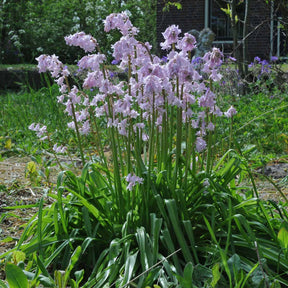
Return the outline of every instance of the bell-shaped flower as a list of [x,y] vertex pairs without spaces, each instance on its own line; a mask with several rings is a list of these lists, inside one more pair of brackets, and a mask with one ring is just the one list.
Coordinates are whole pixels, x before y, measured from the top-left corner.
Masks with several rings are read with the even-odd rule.
[[130,173],[126,176],[126,180],[128,183],[127,190],[131,191],[136,184],[143,184],[144,179],[140,177]]
[[176,48],[182,50],[184,52],[192,51],[192,50],[196,48],[196,40],[194,36],[188,33],[185,33],[183,38],[178,41]]
[[224,112],[224,115],[228,118],[230,118],[237,114],[237,113],[236,109],[232,106],[226,111],[228,112]]
[[96,39],[90,35],[86,35],[84,32],[79,32],[72,35],[67,36],[64,38],[66,42],[67,45],[72,46],[78,46],[84,50],[86,52],[93,52],[98,44]]
[[200,153],[201,152],[206,149],[207,145],[206,141],[201,137],[197,137],[195,145],[196,147],[196,151]]
[[165,40],[164,42],[160,43],[160,45],[164,51],[165,50],[171,49],[171,45],[178,42],[178,37],[181,32],[181,30],[178,25],[172,25],[168,27],[162,34]]

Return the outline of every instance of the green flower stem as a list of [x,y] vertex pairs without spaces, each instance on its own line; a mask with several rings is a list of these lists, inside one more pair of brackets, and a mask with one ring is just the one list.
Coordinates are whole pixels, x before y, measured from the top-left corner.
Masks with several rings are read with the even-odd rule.
[[192,174],[195,178],[196,174],[196,164],[197,166],[196,159],[195,144],[196,138],[196,134],[195,129],[192,128],[191,131],[192,129],[191,136],[191,141],[192,145],[193,145],[191,149],[192,155]]
[[[213,149],[212,151],[213,145],[213,141],[214,139],[212,131],[208,131],[208,138],[207,143],[208,141],[207,150],[206,167],[206,171],[208,174],[211,173],[213,166]],[[212,113],[210,118],[209,110],[207,110],[206,113],[206,123],[212,122],[213,124],[214,120]],[[213,88],[213,82],[211,78],[209,84],[209,88],[212,92]]]
[[[112,150],[113,165],[114,171],[113,170],[114,176],[114,182],[115,200],[119,213],[119,221],[123,221],[126,215],[125,210],[121,214],[119,210],[123,210],[124,201],[122,193],[121,177],[120,175],[118,158],[118,151],[117,147],[116,140],[117,139],[118,144],[120,144],[119,135],[118,133],[115,133],[115,127],[111,126],[109,129],[111,142]],[[112,119],[113,114],[112,99],[112,95],[108,95],[108,109],[109,115]],[[121,145],[118,145],[119,150]]]
[[[115,199],[119,210],[124,208],[123,204],[124,204],[121,185],[121,180],[119,168],[118,158],[118,151],[115,138],[115,134],[114,127],[111,127],[110,129],[111,137],[113,165],[114,171],[113,170],[115,179],[114,178],[115,195]],[[123,213],[119,213],[119,221],[123,221],[124,220],[124,216],[125,214],[123,210]]]
[[[137,130],[135,139],[133,139],[135,144],[134,149],[135,147],[134,153],[135,153],[134,157],[136,161],[137,169],[136,167],[137,175],[142,175],[143,171],[141,155],[141,141],[140,139],[141,135],[141,130],[140,132],[138,128]],[[136,198],[136,194],[135,189],[132,189],[132,195],[131,208],[136,207],[136,203],[135,202]]]
[[[124,174],[122,170],[122,175],[128,175],[130,173],[132,173],[132,163],[131,152],[131,148],[132,126],[131,119],[129,119],[129,122],[128,139],[125,139],[126,149],[125,153],[126,159],[127,172]],[[128,210],[131,210],[131,202],[131,193],[136,190],[134,189],[132,189],[132,191],[127,190],[127,206],[129,207]],[[121,156],[120,158],[122,158]],[[123,157],[124,159],[124,156]],[[124,166],[123,167],[124,169]],[[133,199],[133,196],[132,197]]]
[[149,119],[150,132],[149,135],[149,149],[148,147],[149,155],[149,179],[151,175],[151,173],[152,169],[153,171],[154,163],[154,147],[155,125],[155,115],[154,106],[155,100],[155,96],[153,93],[153,100],[152,106],[153,108],[152,119]]
[[162,126],[162,158],[162,169],[167,169],[167,161],[169,149],[169,138],[172,138],[171,136],[169,137],[168,130],[169,132],[168,123],[168,105],[167,98],[165,93],[163,93],[165,109],[165,112],[163,113]]
[[[82,163],[83,167],[85,164],[85,160],[82,146],[81,139],[80,135],[79,130],[78,124],[76,119],[75,108],[73,103],[71,103],[73,118],[73,120],[75,127],[77,139],[79,149]],[[65,81],[69,92],[71,91],[68,79],[69,78],[65,77]]]
[[[60,162],[58,156],[57,158],[57,154],[53,149],[51,150],[53,155],[54,155],[56,161],[62,171],[64,170],[64,169]],[[52,142],[48,133],[47,134],[47,138],[50,148],[53,146],[52,143]]]
[[131,152],[132,134],[133,130],[132,132],[133,127],[131,119],[130,120],[128,135],[128,138],[126,151],[127,155],[127,165],[128,175],[131,171],[132,173],[132,163]]
[[185,129],[186,133],[186,153],[185,155],[186,159],[185,170],[185,174],[183,184],[183,190],[186,191],[188,175],[190,169],[192,150],[192,143],[193,145],[191,131],[192,130],[190,122],[188,122],[186,121]]
[[[110,134],[112,153],[114,181],[114,192],[115,192],[114,196],[115,202],[118,208],[119,215],[118,216],[118,220],[122,222],[126,216],[125,209],[123,210],[124,205],[124,201],[122,191],[121,177],[119,167],[119,161],[122,173],[123,175],[124,168],[122,159],[121,154],[121,144],[119,136],[119,133],[115,132],[115,127],[111,126],[108,130]],[[113,119],[113,102],[112,95],[108,95],[108,115],[106,115],[112,119]],[[104,79],[106,79],[106,71],[104,65],[102,68],[103,71]],[[123,212],[121,214],[120,212],[122,208]],[[120,155],[120,157],[117,156]]]
[[94,138],[95,139],[97,148],[96,148],[101,158],[101,159],[104,163],[107,173],[108,179],[110,186],[112,185],[111,181],[111,177],[109,168],[106,157],[105,156],[103,147],[101,139],[101,135],[100,137],[99,132],[100,131],[96,120],[95,117],[92,117],[92,122],[95,128],[93,132]]
[[[207,151],[206,167],[206,171],[208,175],[211,171],[212,170],[213,162],[212,157],[213,159],[212,153],[212,149],[213,135],[210,130],[209,132],[208,130]],[[210,119],[209,115],[209,111],[206,111],[207,114],[206,115],[207,123],[209,123]]]
[[[181,178],[179,174],[178,176],[178,172],[180,172],[179,166],[180,162],[181,152],[182,132],[182,109],[181,107],[177,107],[176,124],[176,161],[174,170],[173,181],[173,191],[175,191],[177,184],[177,178],[180,182]],[[176,92],[178,96],[181,100],[182,99],[183,87],[182,85],[181,92],[180,94],[179,87],[179,80],[177,76],[176,83]]]
[[54,156],[57,163],[62,171],[64,171],[64,169],[59,160],[57,156],[57,155],[53,149],[52,148],[52,152]]
[[[169,134],[168,143],[168,149],[171,154],[173,150],[173,144],[175,132],[175,108],[174,106],[170,106],[169,109],[169,115],[170,121],[167,121],[167,129]],[[169,164],[168,170],[167,171],[170,179],[172,180],[172,161],[170,166]],[[170,176],[171,174],[171,178]]]
[[85,165],[85,161],[82,145],[81,138],[80,136],[78,124],[76,119],[75,108],[73,103],[71,103],[72,112],[73,116],[73,120],[75,125],[76,134],[78,142],[78,145],[80,153],[82,164],[83,165]]
[[166,163],[167,147],[168,137],[167,128],[167,124],[166,113],[163,113],[162,124],[162,129],[160,145],[159,145],[160,150],[159,155],[160,161],[159,165],[160,169],[161,170],[165,169]]
[[[153,92],[152,108],[153,106],[152,120],[150,117],[149,121],[149,125],[150,129],[149,134],[149,141],[148,154],[149,159],[148,170],[147,189],[145,194],[144,192],[144,203],[145,207],[148,207],[145,209],[148,209],[149,203],[149,198],[147,194],[150,190],[151,192],[151,183],[152,173],[154,166],[154,147],[155,127],[155,108],[154,110],[155,102],[155,96]],[[145,213],[146,217],[147,216],[146,223],[148,223],[147,221],[149,221],[148,217],[149,213]]]
[[[117,129],[115,129],[116,137],[117,141],[116,142],[116,146],[118,151],[117,152],[120,157],[117,156],[118,166],[120,166],[120,172],[121,170],[120,176],[126,175],[127,171],[126,166],[124,164],[124,160],[127,154],[128,153],[123,150],[124,143],[123,142],[127,141],[125,140],[127,139],[120,135],[119,134]],[[121,140],[122,138],[122,142]]]
[[[154,128],[156,129],[155,145],[156,151],[157,171],[161,171],[162,162],[161,155],[162,157],[161,149],[162,151],[163,136],[161,132],[159,131],[159,127]],[[159,118],[158,117],[158,110],[156,113],[155,119]]]
[[229,132],[229,144],[228,148],[231,149],[231,147],[233,136],[233,116],[232,116],[230,121]]
[[[131,154],[131,136],[133,132],[132,121],[131,117],[129,120],[129,125],[128,138],[126,150],[127,158],[127,166],[128,174],[132,172]],[[128,68],[128,92],[130,96],[132,95],[131,91],[131,87],[130,82],[132,71],[131,62],[131,58],[129,55]],[[136,51],[135,52],[136,54]]]

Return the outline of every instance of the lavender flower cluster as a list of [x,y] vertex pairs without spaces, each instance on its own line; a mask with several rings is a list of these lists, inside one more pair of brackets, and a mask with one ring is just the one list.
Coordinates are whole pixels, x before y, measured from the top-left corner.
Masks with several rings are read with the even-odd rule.
[[258,76],[259,79],[263,74],[269,74],[271,71],[271,63],[272,63],[276,63],[274,62],[278,61],[278,57],[274,56],[271,57],[271,62],[270,64],[266,59],[261,60],[260,57],[256,56],[254,59],[254,62],[253,62],[249,64],[249,68],[252,68],[258,65],[260,65],[260,72]]
[[[113,46],[113,64],[117,63],[120,69],[129,71],[128,81],[115,82],[111,73],[105,69],[106,56],[99,51],[95,52],[98,45],[96,39],[82,32],[65,37],[65,41],[68,45],[81,47],[86,52],[93,53],[83,57],[78,63],[79,68],[87,70],[87,76],[84,81],[81,91],[74,85],[71,89],[68,85],[67,78],[70,74],[66,66],[54,55],[40,55],[37,59],[40,72],[50,71],[59,87],[61,94],[58,98],[58,102],[64,104],[68,115],[76,118],[80,134],[86,135],[90,132],[91,126],[89,112],[93,111],[94,116],[107,118],[108,127],[116,127],[120,135],[128,136],[128,130],[142,135],[142,141],[149,141],[149,132],[146,125],[154,119],[157,131],[161,132],[164,117],[169,117],[167,107],[173,107],[180,108],[182,112],[182,122],[191,125],[195,130],[197,136],[194,144],[197,151],[201,153],[206,147],[205,135],[214,129],[214,124],[207,118],[207,114],[218,116],[223,115],[216,103],[216,97],[211,88],[211,83],[219,81],[222,77],[218,70],[223,60],[223,55],[219,49],[215,48],[205,54],[203,58],[196,61],[190,57],[192,51],[196,46],[195,37],[187,33],[180,37],[181,31],[175,24],[167,28],[163,34],[164,41],[161,45],[162,49],[167,51],[167,56],[163,59],[151,54],[151,44],[139,42],[136,38],[138,31],[131,23],[126,12],[110,14],[104,21],[104,30],[108,32],[113,29],[118,29],[123,36]],[[131,182],[130,190],[135,183],[143,181],[130,175],[126,180]],[[232,106],[224,115],[230,118],[237,112]],[[85,92],[90,90],[97,91],[91,100]],[[76,129],[74,120],[67,125],[72,129]],[[203,64],[199,70],[199,60]],[[193,105],[199,107],[193,110]]]

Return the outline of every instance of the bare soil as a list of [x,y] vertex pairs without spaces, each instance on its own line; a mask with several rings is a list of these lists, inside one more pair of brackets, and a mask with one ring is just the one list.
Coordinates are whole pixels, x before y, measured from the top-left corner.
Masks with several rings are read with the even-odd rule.
[[[31,157],[9,157],[0,163],[0,255],[6,252],[15,246],[23,231],[26,224],[37,211],[38,209],[35,207],[16,209],[11,209],[8,207],[37,204],[43,196],[46,205],[51,204],[52,199],[47,196],[47,192],[53,193],[55,186],[57,174],[59,171],[56,166],[51,169],[51,176],[48,182],[41,178],[31,181],[26,172],[27,170],[27,164],[31,161]],[[0,280],[5,278],[3,267],[0,260]],[[39,166],[37,169],[41,169]]]

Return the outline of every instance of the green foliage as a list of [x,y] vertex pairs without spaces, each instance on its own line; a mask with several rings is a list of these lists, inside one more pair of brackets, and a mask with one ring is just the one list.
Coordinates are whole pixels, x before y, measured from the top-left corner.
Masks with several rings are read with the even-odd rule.
[[[231,20],[232,17],[232,12],[231,5],[229,4],[227,4],[227,8],[221,8],[222,11],[230,17]],[[239,20],[237,13],[235,16],[235,22],[236,24]]]
[[170,7],[174,7],[178,9],[178,10],[182,9],[182,6],[180,2],[172,2],[170,1],[166,2],[165,0],[165,4],[163,8],[163,12],[169,12],[170,8]]
[[12,263],[7,263],[5,267],[6,278],[8,282],[10,288],[27,288],[28,286],[28,281],[24,273],[21,268],[16,265]]
[[[237,138],[240,143],[248,143],[255,144],[258,150],[262,152],[280,154],[287,150],[286,134],[282,132],[287,130],[287,125],[284,114],[288,104],[285,95],[276,95],[272,97],[261,93],[258,94],[250,95],[244,98],[243,101],[238,101],[239,114],[234,118],[235,139]],[[251,115],[251,119],[246,118],[247,112]],[[249,105],[254,102],[259,104],[257,106]],[[242,119],[240,124],[238,119]],[[251,129],[253,127],[257,127],[257,129]],[[244,118],[248,119],[245,122]]]
[[[46,287],[65,281],[69,278],[70,284],[76,286],[85,279],[85,287],[103,287],[108,283],[112,284],[116,282],[120,287],[130,283],[143,287],[155,285],[159,282],[160,287],[176,286],[189,287],[245,287],[261,287],[265,281],[276,287],[280,283],[287,285],[286,280],[278,276],[287,269],[286,228],[287,214],[283,208],[260,201],[257,197],[257,191],[249,190],[246,195],[240,194],[241,186],[235,184],[235,178],[239,177],[239,181],[247,176],[247,160],[256,150],[255,144],[242,151],[244,158],[229,150],[215,165],[211,173],[201,171],[196,174],[188,173],[185,189],[171,190],[168,171],[162,171],[152,176],[148,210],[141,208],[143,193],[139,188],[135,189],[137,200],[134,206],[128,205],[128,194],[123,193],[125,206],[117,206],[115,200],[114,179],[109,171],[99,163],[87,164],[79,177],[69,171],[61,172],[58,178],[57,195],[49,194],[56,201],[50,206],[43,208],[43,204],[39,203],[38,219],[34,216],[25,229],[16,248],[26,253],[31,271],[34,275],[34,283],[45,283]],[[247,117],[253,103],[259,103],[268,99],[255,95],[254,101],[251,101],[246,116],[240,109],[234,120],[237,128],[239,117]],[[81,252],[71,258],[73,251],[80,251],[81,246]],[[52,277],[49,273],[48,268],[56,272]],[[245,110],[246,106],[239,101],[239,106]],[[39,252],[39,256],[35,258],[35,252]],[[243,103],[250,100],[242,99]],[[281,211],[280,215],[274,211]],[[13,262],[16,266],[18,260]],[[63,275],[60,271],[66,271]],[[251,132],[256,133],[257,129]]]
[[280,227],[278,234],[278,236],[277,236],[281,246],[283,249],[286,256],[287,258],[288,253],[288,249],[287,251],[288,245],[288,226],[287,222],[283,222]]
[[[156,195],[155,194],[156,206],[151,205],[148,212],[150,216],[149,227],[140,227],[145,215],[140,215],[136,210],[128,212],[123,223],[118,221],[123,217],[117,216],[121,211],[111,204],[112,190],[104,176],[99,173],[94,164],[86,165],[81,176],[77,177],[69,171],[59,175],[57,197],[49,195],[58,200],[50,207],[42,208],[41,203],[38,217],[31,220],[19,241],[18,247],[29,256],[41,251],[36,261],[31,259],[42,272],[37,279],[47,283],[51,277],[45,271],[52,265],[57,268],[54,277],[60,287],[68,278],[75,264],[78,271],[85,269],[86,281],[85,287],[102,287],[116,283],[120,287],[125,287],[129,283],[137,283],[138,287],[151,286],[158,282],[161,287],[182,285],[181,287],[241,287],[248,284],[255,287],[268,280],[272,283],[277,269],[278,272],[277,280],[286,285],[286,280],[279,275],[288,268],[286,258],[281,252],[282,248],[277,241],[286,244],[282,222],[287,219],[287,213],[283,212],[283,219],[268,204],[259,202],[258,198],[240,196],[237,191],[230,188],[234,178],[246,168],[238,155],[230,153],[230,164],[226,164],[223,157],[212,174],[201,173],[189,180],[184,202],[170,198],[167,193],[164,199],[162,195],[165,189],[165,178],[155,183]],[[266,265],[270,268],[263,275],[261,265]],[[63,197],[64,190],[70,194]],[[59,271],[65,269],[63,276]],[[173,270],[178,271],[175,276]],[[29,237],[29,242],[24,244]]]
[[77,49],[67,49],[64,39],[64,36],[77,32],[84,31],[93,35],[97,35],[97,40],[105,53],[111,50],[111,45],[119,35],[115,33],[109,37],[103,34],[103,24],[102,20],[109,14],[127,10],[131,13],[131,18],[136,26],[140,28],[140,37],[144,42],[148,41],[155,46],[156,36],[156,0],[150,0],[146,1],[134,0],[123,1],[115,0],[111,1],[69,0],[54,1],[50,0],[40,1],[36,0],[22,1],[11,0],[0,2],[0,40],[1,48],[0,63],[32,63],[36,57],[42,54],[55,54],[59,56],[62,61],[70,63],[81,56],[81,51]]
[[229,59],[226,65],[222,66],[223,82],[215,90],[222,95],[222,101],[227,103],[227,107],[232,104],[238,112],[233,118],[233,125],[232,132],[227,120],[221,121],[219,129],[223,136],[219,144],[223,146],[223,151],[231,146],[227,147],[226,143],[231,144],[231,133],[233,134],[233,147],[242,150],[246,150],[249,145],[254,145],[254,152],[251,151],[250,158],[254,160],[258,157],[257,163],[260,157],[264,160],[265,157],[272,155],[283,155],[283,151],[287,151],[287,122],[285,113],[288,103],[288,98],[284,91],[287,91],[287,82],[284,76],[284,67],[275,63],[270,63],[264,60],[252,62],[246,81],[240,78],[233,63]]
[[211,286],[212,288],[216,287],[216,286],[218,282],[221,278],[221,274],[219,270],[220,266],[219,262],[218,264],[217,262],[212,268],[212,277],[213,277],[211,282]]
[[[250,189],[245,196],[239,192],[243,190],[239,184],[249,170],[247,160],[252,158],[259,163],[256,152],[258,147],[251,145],[242,150],[243,158],[233,151],[229,151],[215,164],[211,174],[201,170],[195,174],[188,170],[185,188],[171,189],[171,175],[166,170],[151,174],[151,190],[149,196],[149,205],[143,210],[144,191],[139,187],[134,191],[136,199],[133,205],[129,205],[128,196],[123,185],[123,206],[117,206],[117,195],[113,185],[115,180],[110,171],[100,163],[89,163],[84,167],[81,175],[77,176],[68,170],[59,174],[56,194],[48,194],[56,200],[52,205],[44,208],[43,202],[39,203],[39,213],[33,217],[25,229],[15,249],[19,249],[25,253],[33,274],[34,283],[45,283],[46,287],[69,280],[72,287],[79,287],[81,281],[86,283],[84,287],[103,287],[107,284],[117,283],[120,287],[132,282],[139,287],[154,286],[158,283],[162,287],[175,286],[190,287],[260,287],[267,281],[273,286],[288,284],[281,274],[287,267],[287,232],[284,224],[288,218],[284,208],[260,201],[257,197],[258,191]],[[264,109],[268,99],[271,106],[275,104],[275,112],[280,119],[282,110],[277,101],[273,102],[268,98],[257,94],[250,98],[240,98],[238,104],[238,114],[234,117],[235,132],[242,127],[240,119],[249,119],[249,115],[259,115],[258,110]],[[40,102],[44,90],[33,94]],[[19,100],[30,99],[31,95],[26,93]],[[245,134],[236,134],[232,136],[240,140]],[[41,157],[36,155],[34,161],[41,164]],[[271,120],[266,116],[266,125],[271,125]],[[56,272],[51,277],[48,268]],[[279,94],[279,100],[283,102],[284,96]],[[245,142],[251,143],[252,138],[246,138]],[[5,113],[11,113],[9,104]],[[249,133],[259,133],[256,128]],[[77,253],[71,258],[73,251],[81,251]],[[12,149],[12,142],[6,148]],[[18,260],[13,261],[14,265],[18,265]],[[235,178],[240,180],[236,186]],[[10,122],[11,131],[14,124]],[[9,256],[5,253],[1,258]],[[34,255],[39,251],[39,257]],[[16,136],[15,143],[19,141]]]
[[[43,285],[45,287],[50,287],[65,288],[70,283],[70,287],[77,288],[83,279],[84,274],[84,270],[76,271],[74,273],[76,280],[70,279],[70,275],[81,254],[81,248],[79,245],[72,254],[69,262],[67,267],[65,271],[57,270],[54,271],[54,279],[50,276],[45,265],[42,261],[38,256],[34,257],[36,260],[38,268],[35,273],[24,271],[24,262],[19,262],[17,265],[7,260],[5,266],[6,279],[8,283],[10,288],[22,288],[35,287],[39,285]],[[0,287],[7,287],[4,282],[0,281]],[[12,255],[24,253],[19,251],[15,251]]]

